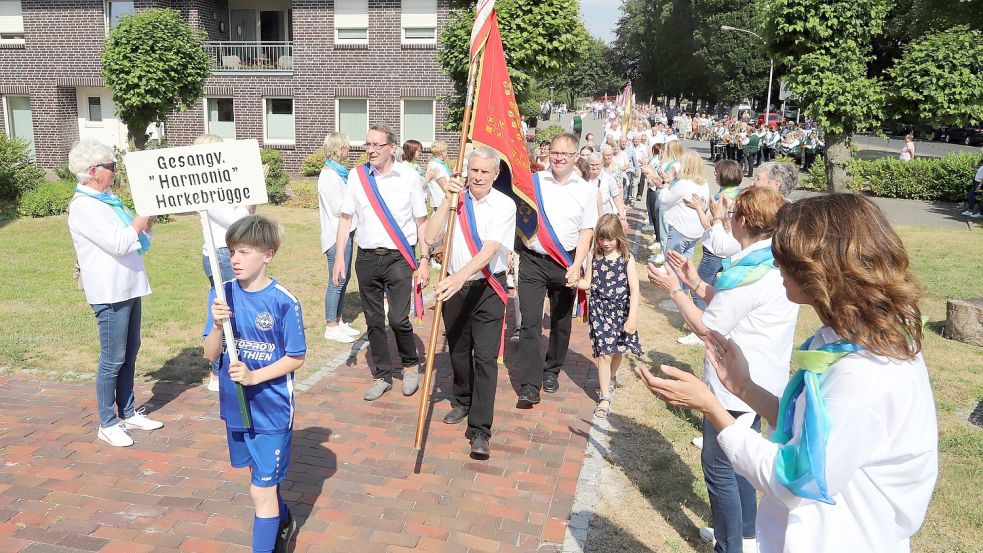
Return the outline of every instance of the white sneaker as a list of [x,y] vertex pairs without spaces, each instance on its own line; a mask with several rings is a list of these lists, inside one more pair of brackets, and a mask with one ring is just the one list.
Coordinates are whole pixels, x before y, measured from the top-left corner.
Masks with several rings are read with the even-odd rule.
[[346,332],[339,326],[326,326],[324,334],[324,339],[331,340],[341,343],[352,343],[356,341],[356,338],[352,335]]
[[699,535],[702,540],[712,545],[716,544],[713,528],[708,527],[704,527],[699,529]]
[[973,214],[973,212],[969,210],[965,210],[967,211],[963,211],[961,214],[965,216],[972,216]]
[[701,450],[703,449],[703,436],[699,436],[694,438],[691,442],[694,446]]
[[979,212],[973,214],[969,217],[976,219],[979,218],[983,218],[983,213]]
[[125,447],[132,446],[134,442],[124,427],[124,423],[120,422],[119,424],[107,427],[100,427],[98,431],[98,437],[115,447]]
[[211,374],[208,382],[207,389],[212,392],[218,392],[220,388],[219,387],[219,379],[217,375]]
[[742,538],[742,553],[758,553],[759,549],[755,538]]
[[684,345],[704,345],[703,340],[699,336],[691,332],[684,336],[677,339],[677,343]]
[[658,304],[659,308],[665,311],[674,312],[678,313],[679,309],[672,300],[665,300]]
[[648,246],[650,250],[654,253],[658,253],[662,251],[662,246],[660,242],[656,241],[654,242]]
[[135,412],[133,416],[126,418],[123,422],[125,429],[129,430],[134,429],[149,431],[158,429],[164,426],[163,422],[152,420],[144,415],[145,408],[141,408]]
[[342,322],[338,323],[338,328],[341,328],[343,331],[356,337],[360,336],[362,333],[362,331],[352,327],[346,323]]

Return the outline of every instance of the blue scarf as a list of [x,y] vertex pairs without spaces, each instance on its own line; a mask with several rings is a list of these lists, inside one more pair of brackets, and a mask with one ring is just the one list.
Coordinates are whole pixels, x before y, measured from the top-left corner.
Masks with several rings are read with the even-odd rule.
[[771,246],[767,246],[750,252],[736,263],[729,259],[723,260],[722,270],[718,275],[717,280],[713,287],[716,292],[727,290],[750,284],[759,280],[771,270],[776,269]]
[[444,168],[447,173],[448,177],[451,173],[451,172],[445,161],[434,157],[435,158],[431,158],[438,163]]
[[349,174],[349,170],[342,165],[332,160],[329,159],[325,161],[325,166],[335,171],[342,180],[347,182],[347,179]]
[[[776,429],[771,436],[771,442],[782,444],[776,460],[775,471],[781,484],[796,496],[829,504],[836,504],[829,495],[826,483],[826,443],[829,437],[830,425],[820,387],[819,377],[833,364],[848,354],[861,351],[863,347],[843,340],[824,345],[814,350],[808,350],[814,337],[810,337],[792,355],[792,360],[800,367],[787,386],[780,401]],[[797,401],[804,388],[806,401],[799,444],[788,444],[794,433],[793,425]]]
[[[124,205],[119,197],[111,193],[98,193],[81,186],[77,186],[76,192],[98,200],[111,206],[125,226],[129,226],[134,218],[133,213]],[[143,255],[150,249],[151,244],[149,239],[144,232],[139,232],[138,236],[141,246],[139,250],[139,255]]]

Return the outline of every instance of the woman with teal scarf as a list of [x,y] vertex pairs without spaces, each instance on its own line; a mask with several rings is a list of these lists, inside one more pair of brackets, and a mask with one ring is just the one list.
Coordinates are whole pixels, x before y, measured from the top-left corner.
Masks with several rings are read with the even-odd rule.
[[[345,293],[351,272],[352,248],[357,221],[353,220],[349,238],[341,253],[336,250],[336,238],[339,220],[343,202],[348,194],[347,186],[349,171],[346,167],[350,148],[349,139],[344,133],[332,133],[325,138],[323,148],[326,154],[326,160],[319,176],[317,186],[319,209],[321,250],[327,257],[329,276],[324,302],[326,326],[324,335],[325,339],[343,343],[353,343],[362,332],[346,324],[342,319]],[[340,283],[335,284],[330,275],[335,259],[338,254],[343,255],[346,271]]]
[[140,346],[142,297],[151,293],[143,258],[151,251],[151,230],[155,219],[145,216],[136,216],[112,190],[116,171],[113,150],[93,139],[82,139],[69,152],[69,169],[79,177],[76,192],[68,207],[68,223],[80,270],[81,279],[87,302],[91,305],[98,324],[100,353],[96,381],[97,403],[99,421],[98,438],[118,448],[134,445],[128,430],[154,430],[164,425],[143,415],[143,409],[135,410],[133,391],[136,359]]
[[747,478],[762,495],[756,531],[760,552],[910,552],[910,539],[923,522],[938,474],[937,416],[928,373],[921,352],[920,288],[910,270],[906,249],[880,209],[862,195],[829,193],[786,204],[779,212],[772,248],[776,265],[781,271],[789,300],[812,307],[824,325],[792,355],[795,374],[782,394],[767,391],[750,377],[748,351],[720,334],[710,331],[708,356],[720,381],[774,427],[769,440],[748,428],[751,414],[736,419],[723,408],[704,383],[674,367],[660,367],[667,378],[654,376],[647,368],[639,372],[652,392],[669,404],[700,410],[719,432],[717,440],[738,473]]

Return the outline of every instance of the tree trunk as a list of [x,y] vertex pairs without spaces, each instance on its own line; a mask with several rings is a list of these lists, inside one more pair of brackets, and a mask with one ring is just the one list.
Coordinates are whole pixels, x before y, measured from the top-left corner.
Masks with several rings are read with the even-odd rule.
[[850,179],[847,169],[851,159],[851,141],[849,133],[836,134],[828,133],[826,137],[825,163],[827,178],[827,191],[832,192],[847,192],[852,190]]
[[142,150],[145,148],[148,136],[146,130],[149,125],[149,122],[131,122],[127,124],[129,148],[132,151]]

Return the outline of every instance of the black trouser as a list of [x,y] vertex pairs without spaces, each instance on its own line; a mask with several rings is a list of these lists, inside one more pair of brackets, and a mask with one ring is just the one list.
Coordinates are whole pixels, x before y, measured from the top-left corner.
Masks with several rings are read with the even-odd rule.
[[373,378],[380,378],[392,383],[392,369],[388,339],[385,328],[384,294],[389,294],[389,325],[394,334],[397,348],[403,367],[417,367],[419,360],[412,324],[409,319],[413,280],[413,270],[398,251],[381,249],[366,250],[358,248],[355,264],[355,272],[358,278],[359,293],[365,316],[371,355],[371,367]]
[[[501,343],[502,325],[505,313],[505,305],[485,278],[467,282],[463,288],[443,303],[442,310],[453,371],[453,393],[456,404],[469,408],[468,422],[466,436],[470,438],[476,432],[490,438],[497,384],[498,366],[497,359]],[[505,272],[494,276],[506,290]]]
[[[542,386],[544,373],[558,374],[568,351],[575,298],[575,290],[566,286],[566,268],[559,265],[549,257],[522,246],[517,289],[519,294],[522,323],[520,330],[520,352],[519,367],[520,387],[532,386],[538,389]],[[540,349],[544,299],[549,296],[551,309],[549,343],[544,365]],[[575,252],[571,251],[569,256],[574,257]]]
[[643,172],[640,167],[639,172],[639,181],[637,187],[637,191],[636,200],[641,200],[643,195],[643,191],[645,190],[645,184],[646,180],[644,170]]
[[744,173],[749,177],[753,175],[753,168],[760,164],[760,150],[757,152],[749,152],[745,151],[743,158],[743,165]]
[[737,160],[737,150],[736,145],[731,143],[726,145],[726,159],[731,160]]

